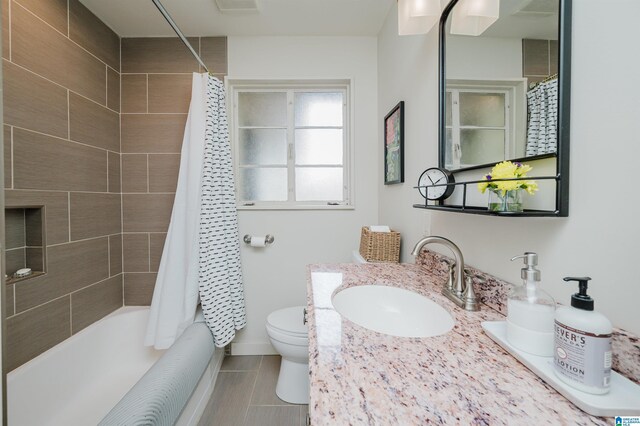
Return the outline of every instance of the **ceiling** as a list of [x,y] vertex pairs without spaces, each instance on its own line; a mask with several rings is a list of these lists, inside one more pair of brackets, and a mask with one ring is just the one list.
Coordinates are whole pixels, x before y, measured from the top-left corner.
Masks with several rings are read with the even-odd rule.
[[[378,34],[394,0],[257,0],[260,12],[256,14],[221,14],[218,9],[214,0],[162,0],[162,3],[177,24],[186,35],[217,36],[250,36],[261,35],[284,36],[373,36]],[[150,0],[79,0],[119,35],[125,37],[176,36]]]

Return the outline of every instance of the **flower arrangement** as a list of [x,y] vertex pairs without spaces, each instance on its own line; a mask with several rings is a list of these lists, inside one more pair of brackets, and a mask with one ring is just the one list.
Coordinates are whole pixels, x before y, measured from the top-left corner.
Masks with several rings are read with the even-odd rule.
[[483,181],[477,184],[478,190],[484,194],[487,189],[493,192],[501,192],[502,196],[506,195],[508,191],[523,189],[532,195],[538,190],[538,186],[536,182],[532,180],[518,180],[500,181],[494,182],[494,180],[501,179],[510,179],[527,178],[526,174],[533,169],[532,167],[518,162],[504,161],[495,165],[489,174],[483,177]]

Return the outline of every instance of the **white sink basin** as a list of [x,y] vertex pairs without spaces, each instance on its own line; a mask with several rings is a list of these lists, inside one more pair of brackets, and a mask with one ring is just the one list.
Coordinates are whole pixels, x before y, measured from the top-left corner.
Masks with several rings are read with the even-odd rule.
[[450,314],[438,304],[427,298],[414,292],[394,287],[379,285],[363,285],[342,290],[333,296],[332,301],[334,307],[338,313],[349,320],[365,328],[382,333],[402,337],[430,337],[445,334],[453,328],[454,322]]

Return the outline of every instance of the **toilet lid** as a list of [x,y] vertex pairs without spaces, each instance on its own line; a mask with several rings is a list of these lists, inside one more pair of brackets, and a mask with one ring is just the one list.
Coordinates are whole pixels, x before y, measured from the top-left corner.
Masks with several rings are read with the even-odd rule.
[[298,306],[296,307],[285,308],[272,312],[267,318],[267,323],[271,326],[285,333],[295,335],[302,335],[306,336],[308,333],[307,325],[303,323],[303,312],[304,306]]

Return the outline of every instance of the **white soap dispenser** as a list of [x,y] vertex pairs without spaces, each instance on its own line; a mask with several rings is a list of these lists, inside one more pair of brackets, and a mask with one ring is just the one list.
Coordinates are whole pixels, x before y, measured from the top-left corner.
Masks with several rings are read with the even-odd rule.
[[579,281],[579,292],[571,296],[571,307],[559,307],[556,313],[555,324],[555,342],[554,365],[557,376],[572,387],[585,392],[595,394],[604,394],[610,391],[610,383],[612,359],[611,339],[613,328],[611,322],[603,315],[594,310],[594,301],[587,293],[589,277],[565,277],[564,281]]
[[541,356],[554,356],[554,322],[556,302],[550,295],[537,287],[541,281],[541,272],[534,267],[539,263],[537,253],[527,252],[523,255],[514,257],[512,261],[523,257],[526,267],[521,269],[521,275],[524,286],[516,286],[508,296],[507,307],[508,311],[507,320],[507,339],[510,344],[518,349],[531,354]]

